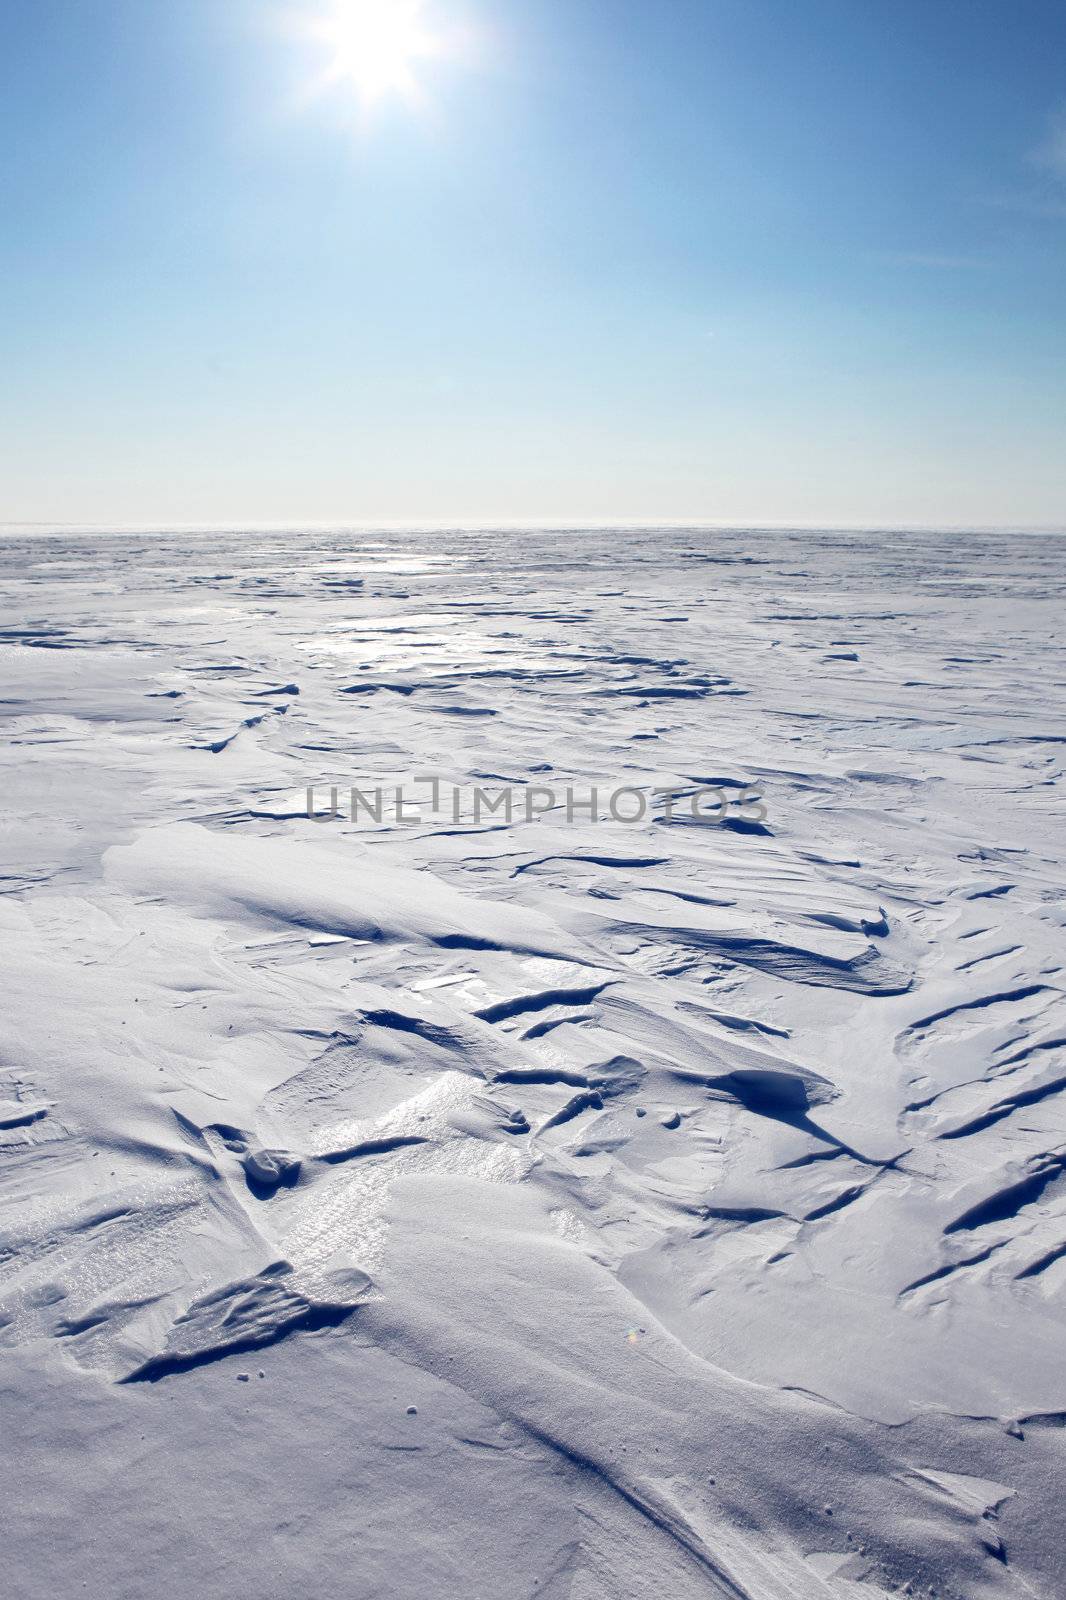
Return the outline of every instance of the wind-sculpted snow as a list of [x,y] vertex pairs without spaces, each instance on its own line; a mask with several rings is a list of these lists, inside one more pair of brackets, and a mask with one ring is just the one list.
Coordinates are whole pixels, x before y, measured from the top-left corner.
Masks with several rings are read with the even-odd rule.
[[[1060,815],[1066,699],[1058,623],[1066,581],[1066,539],[644,530],[369,534],[337,531],[39,535],[3,543],[3,1026],[0,1062],[0,1404],[9,1468],[4,1570],[18,1596],[417,1600],[851,1600],[900,1593],[932,1600],[1057,1600],[1066,1590],[1066,1130],[1066,853]],[[638,821],[609,809],[620,792],[648,797]]]

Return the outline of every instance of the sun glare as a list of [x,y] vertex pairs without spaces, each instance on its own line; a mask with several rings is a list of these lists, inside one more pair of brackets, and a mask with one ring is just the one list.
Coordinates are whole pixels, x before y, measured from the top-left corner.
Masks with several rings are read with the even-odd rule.
[[424,25],[425,0],[335,0],[314,31],[333,53],[328,75],[332,81],[350,82],[365,101],[375,101],[391,94],[412,96],[417,92],[416,67],[419,60],[435,53],[436,44]]

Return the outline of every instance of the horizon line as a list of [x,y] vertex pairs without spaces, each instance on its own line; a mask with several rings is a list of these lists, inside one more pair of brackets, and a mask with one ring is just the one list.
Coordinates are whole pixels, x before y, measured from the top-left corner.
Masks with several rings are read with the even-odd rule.
[[886,533],[1000,533],[1066,536],[1066,523],[995,523],[870,520],[797,521],[780,519],[653,518],[419,518],[271,520],[229,517],[210,520],[63,521],[58,519],[19,519],[0,522],[0,537],[19,532],[130,534],[254,532],[522,532],[535,531],[598,532],[624,528],[639,531],[673,530],[758,532],[767,531]]

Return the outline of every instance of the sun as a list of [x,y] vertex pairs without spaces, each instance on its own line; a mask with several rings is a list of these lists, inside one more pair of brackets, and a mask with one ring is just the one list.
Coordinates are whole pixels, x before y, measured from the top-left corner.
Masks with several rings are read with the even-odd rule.
[[424,23],[425,0],[334,0],[312,31],[331,52],[332,59],[327,73],[331,81],[352,83],[363,100],[372,102],[393,94],[413,97],[417,92],[416,65],[421,59],[435,54],[438,46]]

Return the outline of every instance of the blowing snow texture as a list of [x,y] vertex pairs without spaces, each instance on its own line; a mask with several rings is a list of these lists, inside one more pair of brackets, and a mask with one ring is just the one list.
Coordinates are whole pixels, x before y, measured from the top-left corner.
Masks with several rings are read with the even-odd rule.
[[[490,1600],[843,1600],[897,1593],[959,1600],[1063,1594],[1066,1230],[1064,911],[1061,656],[1054,631],[1066,553],[1062,540],[706,534],[359,536],[8,539],[4,596],[5,1024],[0,1071],[0,1360],[8,1492],[5,1570],[17,1596],[115,1596]],[[550,813],[531,824],[307,820],[307,783],[392,787],[433,772],[450,783],[663,786],[761,782],[769,811],[763,829],[699,827],[686,813],[629,827]]]

